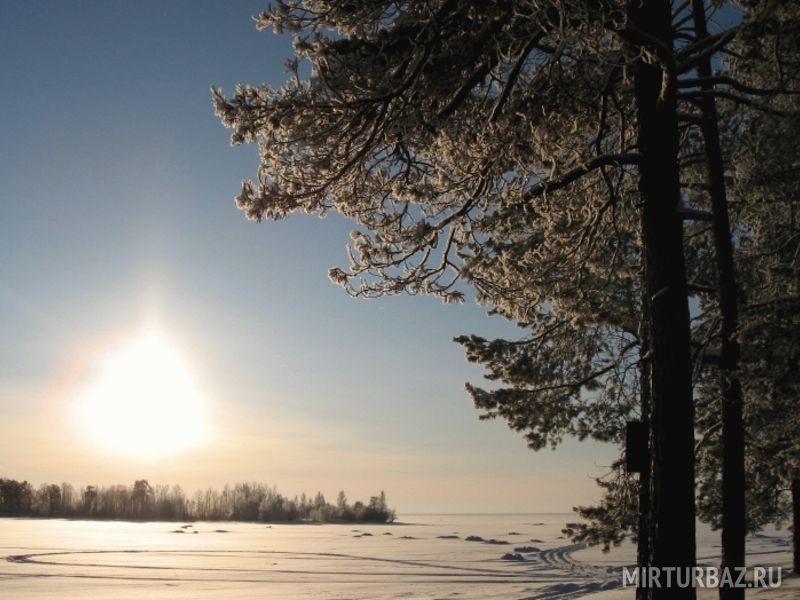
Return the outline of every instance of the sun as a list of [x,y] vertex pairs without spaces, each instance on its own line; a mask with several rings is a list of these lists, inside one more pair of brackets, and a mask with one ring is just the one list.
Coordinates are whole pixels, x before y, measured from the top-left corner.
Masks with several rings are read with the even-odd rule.
[[102,359],[91,382],[79,395],[77,416],[80,430],[103,450],[118,455],[149,457],[166,455],[201,442],[206,434],[206,418],[203,400],[179,352],[157,332],[148,332]]

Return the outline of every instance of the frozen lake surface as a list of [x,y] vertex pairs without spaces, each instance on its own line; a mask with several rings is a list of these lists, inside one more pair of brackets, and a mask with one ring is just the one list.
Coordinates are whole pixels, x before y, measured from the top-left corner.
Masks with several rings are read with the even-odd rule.
[[[598,549],[572,544],[561,536],[561,528],[575,516],[566,515],[404,515],[404,524],[382,525],[272,525],[244,523],[144,523],[93,521],[0,519],[0,599],[112,598],[118,600],[147,598],[156,600],[266,597],[294,599],[325,598],[363,600],[412,598],[467,599],[545,598],[552,600],[575,598],[610,589],[599,597],[633,597],[633,589],[620,590],[621,566],[635,563],[634,546],[626,545],[605,556]],[[790,553],[787,531],[764,533],[747,539],[751,565],[782,565],[788,572]],[[714,566],[718,562],[718,534],[701,528],[698,536],[699,562]],[[518,554],[523,560],[503,560],[506,553]],[[762,597],[785,597],[774,590]],[[467,541],[467,536],[478,536],[485,541]]]

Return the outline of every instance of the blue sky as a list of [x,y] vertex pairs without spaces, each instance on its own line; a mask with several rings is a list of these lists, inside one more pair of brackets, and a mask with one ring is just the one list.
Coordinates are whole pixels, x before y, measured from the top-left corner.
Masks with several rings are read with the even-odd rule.
[[[252,478],[272,482],[287,493],[345,488],[351,498],[384,489],[399,511],[564,511],[598,497],[593,480],[616,453],[612,447],[568,441],[556,452],[531,453],[520,436],[498,422],[480,422],[462,384],[480,379],[480,369],[467,364],[452,337],[459,334],[516,335],[514,328],[476,305],[444,306],[430,297],[354,300],[326,280],[327,267],[345,264],[349,225],[333,214],[324,220],[299,215],[278,223],[249,223],[232,203],[241,179],[254,176],[257,160],[254,147],[230,148],[229,134],[213,115],[208,87],[215,83],[230,91],[236,82],[281,84],[290,41],[256,30],[250,18],[266,6],[257,1],[116,1],[0,2],[0,201],[3,209],[0,224],[0,435],[0,476],[88,483],[128,482],[137,476],[194,487]],[[155,325],[180,351],[205,396],[212,433],[205,444],[164,458],[121,458],[90,445],[68,414],[76,393],[96,357]]]

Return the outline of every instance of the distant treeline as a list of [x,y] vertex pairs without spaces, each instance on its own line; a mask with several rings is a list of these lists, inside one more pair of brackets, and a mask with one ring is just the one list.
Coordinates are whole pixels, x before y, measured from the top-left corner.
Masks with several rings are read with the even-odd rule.
[[216,520],[282,522],[310,521],[336,523],[386,523],[395,520],[395,511],[387,506],[385,493],[371,497],[368,503],[357,501],[350,505],[344,492],[339,492],[336,504],[328,503],[321,491],[312,498],[303,494],[290,499],[273,488],[261,483],[238,483],[226,486],[221,490],[211,488],[197,491],[189,498],[178,485],[150,485],[147,480],[136,480],[132,486],[116,485],[105,487],[91,485],[78,489],[68,483],[56,484],[43,484],[36,488],[26,481],[0,478],[0,516],[45,517],[181,521],[188,520]]

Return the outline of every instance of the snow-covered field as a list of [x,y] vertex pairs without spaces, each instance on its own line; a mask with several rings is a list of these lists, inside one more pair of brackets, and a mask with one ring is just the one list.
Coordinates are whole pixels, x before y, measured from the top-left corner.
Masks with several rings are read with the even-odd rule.
[[[0,599],[141,599],[299,598],[374,599],[427,598],[485,599],[542,598],[560,600],[594,594],[596,599],[633,598],[633,589],[620,590],[621,565],[634,563],[634,548],[627,545],[605,556],[599,550],[575,545],[561,537],[560,529],[574,515],[405,515],[403,525],[277,525],[197,522],[192,524],[109,522],[54,520],[0,519]],[[782,565],[786,572],[791,561],[786,531],[755,535],[747,541],[752,565]],[[717,563],[718,535],[702,529],[698,539],[700,561],[711,566]],[[800,588],[795,577],[776,590],[763,590],[759,598],[799,598]],[[519,555],[517,560],[503,560],[506,553]],[[467,541],[467,536],[478,536],[484,541]]]

